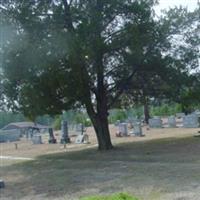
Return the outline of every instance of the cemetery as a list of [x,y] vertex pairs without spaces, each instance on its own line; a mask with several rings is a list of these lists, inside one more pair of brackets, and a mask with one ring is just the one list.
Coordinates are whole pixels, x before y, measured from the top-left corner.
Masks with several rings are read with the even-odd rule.
[[[18,128],[11,129],[10,125],[5,127],[0,131],[1,147],[2,147],[1,151],[2,155],[11,156],[21,156],[33,158],[40,155],[51,153],[64,152],[65,148],[69,151],[79,149],[91,148],[97,146],[97,139],[95,135],[93,127],[86,127],[82,124],[78,124],[72,126],[65,121],[61,121],[61,130],[52,130],[54,129],[40,124],[36,126],[35,124],[19,123],[15,124],[19,124]],[[125,142],[130,142],[147,141],[156,139],[160,139],[174,137],[182,138],[185,137],[190,137],[194,136],[198,132],[198,128],[197,124],[191,125],[189,127],[185,127],[185,118],[181,119],[173,116],[169,116],[161,119],[157,117],[151,118],[155,120],[156,126],[146,125],[138,120],[129,120],[126,122],[114,124],[110,124],[111,137],[114,144],[119,144]],[[42,129],[39,131],[33,131],[36,127]],[[15,151],[15,144],[17,144],[18,151]],[[3,164],[7,165],[6,164],[6,160],[3,160]],[[3,137],[3,133],[7,137]],[[159,123],[156,121],[159,120]],[[28,131],[28,127],[30,130]],[[26,131],[23,130],[27,129]]]
[[[34,197],[39,199],[42,194],[44,200],[49,199],[48,195],[52,195],[52,199],[60,199],[64,197],[68,199],[78,200],[82,196],[89,196],[97,194],[105,195],[104,190],[108,189],[114,193],[125,190],[127,192],[140,198],[144,198],[145,195],[152,196],[156,195],[160,197],[170,199],[175,195],[178,197],[183,195],[180,188],[185,187],[194,194],[192,197],[196,198],[195,194],[198,194],[199,188],[197,181],[198,175],[198,162],[200,146],[199,145],[199,139],[194,139],[193,135],[200,129],[196,128],[167,128],[153,128],[147,129],[147,125],[142,127],[142,133],[146,136],[132,136],[116,137],[116,133],[119,129],[114,125],[110,125],[111,136],[116,149],[108,154],[104,152],[100,153],[96,152],[97,142],[93,128],[89,126],[84,132],[89,136],[89,143],[76,143],[77,137],[82,136],[82,132],[77,134],[68,132],[70,139],[70,143],[65,144],[61,143],[63,136],[61,131],[54,131],[54,138],[58,141],[55,143],[49,143],[49,133],[42,134],[42,144],[34,144],[31,140],[27,140],[25,136],[19,141],[6,143],[1,143],[1,155],[8,156],[6,159],[1,158],[1,169],[0,173],[3,187],[0,192],[2,199],[12,199],[16,194],[19,199],[24,198],[28,199]],[[12,160],[12,158],[32,158],[32,161],[20,160]],[[164,192],[166,188],[165,185],[171,186],[176,185],[176,189],[169,189]],[[190,177],[189,167],[196,175]],[[52,191],[59,190],[60,197]],[[184,192],[184,195],[190,197],[190,192]],[[56,185],[51,183],[52,179],[56,181]],[[162,120],[167,123],[168,118]],[[18,146],[16,150],[15,146],[16,142]],[[169,179],[172,175],[175,179]],[[152,183],[152,177],[156,181]],[[27,190],[27,185],[31,188]],[[186,152],[189,156],[185,157]],[[130,132],[133,130],[127,128]],[[187,184],[191,182],[192,186]],[[33,189],[36,192],[32,193]]]
[[107,1],[99,0],[35,0],[31,1],[11,0],[1,0],[0,5],[0,200],[200,200],[200,42],[200,4],[199,0],[111,0]]
[[[101,152],[97,152],[98,142],[94,128],[80,123],[73,124],[69,121],[65,119],[60,121],[60,130],[55,130],[53,126],[49,126],[31,122],[23,122],[11,123],[3,127],[0,131],[0,179],[0,194],[3,199],[8,200],[13,199],[15,195],[20,199],[28,199],[34,197],[39,200],[41,194],[43,200],[49,200],[49,194],[54,199],[65,198],[75,200],[85,200],[96,199],[97,192],[100,196],[113,200],[113,198],[126,198],[136,200],[145,198],[150,196],[152,200],[163,199],[173,199],[174,195],[178,197],[186,196],[190,198],[195,198],[200,188],[197,182],[198,175],[190,176],[190,167],[197,175],[199,157],[198,151],[200,150],[199,139],[199,124],[200,120],[198,113],[195,112],[189,115],[183,115],[179,113],[167,116],[153,116],[149,120],[149,124],[146,124],[142,118],[125,118],[109,124],[110,134],[115,149],[109,153]],[[182,186],[186,187],[192,194],[181,190]],[[59,198],[51,191],[58,191],[61,193]],[[171,187],[176,188],[168,190],[165,184]],[[115,195],[108,196],[107,190]],[[50,184],[53,179],[57,184]],[[117,194],[123,190],[127,193]],[[178,178],[171,180],[171,176]],[[33,189],[26,190],[26,186]],[[176,186],[181,184],[181,188]],[[188,184],[189,180],[192,185]],[[75,190],[78,186],[79,190]],[[89,198],[81,198],[87,196]],[[160,198],[153,198],[156,196]]]

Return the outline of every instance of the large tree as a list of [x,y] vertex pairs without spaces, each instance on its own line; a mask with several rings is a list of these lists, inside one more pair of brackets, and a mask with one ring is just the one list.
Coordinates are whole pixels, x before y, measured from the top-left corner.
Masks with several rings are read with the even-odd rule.
[[136,76],[143,74],[144,78],[148,72],[154,72],[152,77],[157,77],[159,72],[166,71],[170,72],[169,68],[180,72],[182,68],[176,68],[174,59],[169,55],[173,47],[170,38],[176,31],[186,26],[185,21],[180,19],[188,13],[182,13],[181,17],[175,15],[173,21],[171,16],[165,19],[156,19],[154,14],[153,7],[157,1],[153,0],[140,0],[136,1],[126,0],[54,0],[33,1],[9,0],[2,4],[1,8],[9,19],[10,23],[14,24],[16,34],[5,44],[4,53],[6,57],[3,64],[4,74],[4,88],[11,106],[20,110],[25,114],[34,118],[38,115],[47,114],[57,114],[70,108],[83,106],[85,107],[94,127],[97,137],[100,150],[107,150],[112,148],[108,125],[108,110],[117,103],[122,95],[126,92],[128,87]]

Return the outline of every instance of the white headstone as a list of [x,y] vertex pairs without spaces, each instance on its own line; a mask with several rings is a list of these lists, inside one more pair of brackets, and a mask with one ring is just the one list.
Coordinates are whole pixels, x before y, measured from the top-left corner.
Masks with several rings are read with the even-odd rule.
[[75,144],[88,144],[89,142],[89,136],[86,134],[82,135],[78,135],[75,141]]

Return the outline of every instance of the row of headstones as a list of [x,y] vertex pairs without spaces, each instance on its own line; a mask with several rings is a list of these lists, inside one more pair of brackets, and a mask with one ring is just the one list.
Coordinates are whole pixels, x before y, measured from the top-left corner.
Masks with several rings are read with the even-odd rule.
[[[187,115],[179,115],[178,118],[182,118],[183,120],[183,127],[186,128],[196,128],[200,127],[200,116],[198,114],[194,113],[193,114]],[[156,117],[149,119],[149,127],[154,128],[162,128],[163,126],[162,121],[160,117]],[[168,126],[172,128],[173,128],[177,127],[176,118],[175,116],[172,116],[168,117]]]
[[[77,137],[75,141],[76,144],[88,143],[89,141],[88,135],[83,133],[85,132],[85,128],[83,124],[79,124],[76,129],[76,131],[80,133]],[[62,121],[61,124],[61,138],[60,143],[63,144],[69,143],[71,142],[70,140],[68,128],[68,124],[67,121]],[[54,135],[53,130],[52,128],[49,128],[49,142],[50,144],[54,144],[58,142],[57,141]],[[35,134],[34,136],[33,134],[32,140],[33,144],[42,144],[42,138],[40,134]]]
[[116,134],[116,136],[120,137],[132,135],[137,136],[144,136],[142,132],[142,127],[140,122],[136,122],[131,124],[132,128],[131,132],[128,132],[128,123],[119,123],[117,124],[118,128],[118,130]]

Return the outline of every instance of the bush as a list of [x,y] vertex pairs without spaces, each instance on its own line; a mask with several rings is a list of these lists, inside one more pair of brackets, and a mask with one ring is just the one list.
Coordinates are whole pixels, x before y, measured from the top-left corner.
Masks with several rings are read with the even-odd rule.
[[121,193],[119,194],[108,196],[99,196],[87,197],[80,199],[83,200],[138,200],[137,198],[129,195],[125,193]]
[[114,109],[109,111],[110,113],[109,114],[109,118],[108,116],[109,123],[114,123],[119,120],[120,121],[125,121],[127,118],[126,112],[124,110],[120,109]]
[[182,111],[181,109],[181,105],[179,104],[164,104],[160,106],[151,106],[151,108],[150,112],[151,116],[164,116],[175,115],[177,113]]

